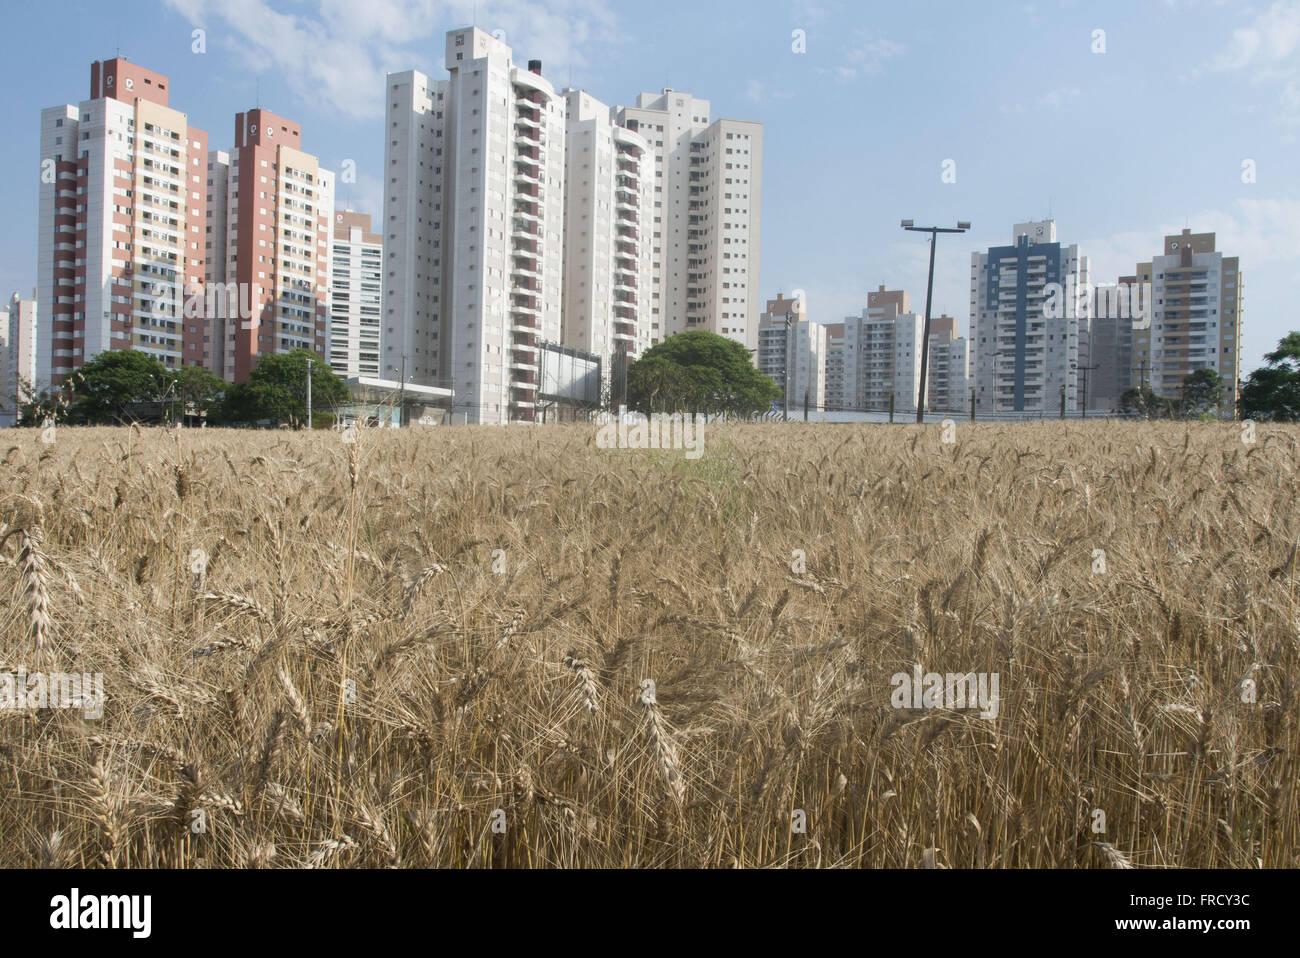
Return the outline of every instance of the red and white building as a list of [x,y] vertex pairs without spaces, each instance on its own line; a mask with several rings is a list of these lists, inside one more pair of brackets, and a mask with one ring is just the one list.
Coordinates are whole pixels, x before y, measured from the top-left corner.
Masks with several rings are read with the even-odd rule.
[[203,166],[207,151],[207,133],[190,125],[186,114],[169,106],[169,78],[119,58],[91,64],[89,98],[78,104],[46,108],[41,116],[37,303],[39,313],[37,387],[60,382],[89,359],[109,349],[139,349],[156,357],[169,368],[203,363],[203,323],[184,321],[180,289],[202,286],[205,272],[204,233],[207,193]]
[[305,348],[324,356],[327,347],[329,283],[334,207],[334,173],[321,169],[318,158],[301,150],[301,125],[260,108],[236,114],[233,149],[208,154],[209,217],[211,252],[206,281],[222,294],[211,298],[211,338],[206,362],[215,373],[233,382],[245,382],[261,355]]

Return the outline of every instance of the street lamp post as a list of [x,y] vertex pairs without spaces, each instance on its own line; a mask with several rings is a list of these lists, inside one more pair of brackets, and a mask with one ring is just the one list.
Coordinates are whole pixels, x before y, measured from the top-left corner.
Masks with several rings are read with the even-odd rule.
[[789,396],[791,385],[791,355],[793,314],[787,314],[784,321],[785,327],[785,382],[783,391],[784,395],[784,421],[789,422]]
[[926,232],[931,234],[931,244],[925,313],[923,330],[920,375],[917,403],[917,423],[922,423],[924,415],[928,365],[928,359],[932,296],[937,234],[942,233],[964,233],[972,227],[969,221],[959,221],[956,228],[926,227],[916,227],[913,220],[902,220],[901,225],[904,230],[918,232]]
[[308,357],[307,362],[306,389],[306,428],[310,431],[312,427],[312,403],[311,380],[311,372],[313,360]]

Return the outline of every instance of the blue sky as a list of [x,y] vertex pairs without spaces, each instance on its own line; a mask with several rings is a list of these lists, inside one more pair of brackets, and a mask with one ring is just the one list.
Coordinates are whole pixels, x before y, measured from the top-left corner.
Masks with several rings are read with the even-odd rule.
[[[578,85],[611,105],[668,86],[712,100],[713,114],[765,123],[761,294],[804,289],[812,318],[829,323],[861,310],[869,288],[902,286],[923,307],[927,250],[925,238],[899,230],[899,219],[943,225],[971,219],[973,233],[939,241],[934,312],[951,312],[968,331],[970,251],[1009,241],[1012,223],[1054,215],[1062,242],[1077,242],[1092,259],[1094,281],[1112,281],[1158,251],[1162,235],[1185,227],[1219,233],[1219,248],[1242,257],[1246,293],[1244,371],[1254,368],[1287,330],[1300,328],[1300,0],[1041,0],[1022,2],[791,0],[512,0],[459,3],[389,0],[126,0],[118,4],[50,2],[6,6],[4,127],[10,134],[0,159],[8,227],[0,238],[0,291],[29,293],[35,279],[39,110],[88,96],[89,62],[120,54],[171,77],[172,104],[209,132],[212,146],[229,146],[235,113],[256,104],[302,121],[304,146],[332,169],[355,160],[359,182],[340,188],[339,201],[378,215],[383,154],[383,74],[413,68],[442,78],[443,32],[469,22],[504,31],[519,60],[539,58],[556,86]],[[194,53],[194,29],[205,29],[206,53]],[[955,160],[956,183],[941,182],[942,166]],[[795,29],[806,34],[806,53],[793,52]],[[1255,183],[1242,182],[1246,160],[1254,160]],[[1094,53],[1096,30],[1104,30],[1105,53]]]

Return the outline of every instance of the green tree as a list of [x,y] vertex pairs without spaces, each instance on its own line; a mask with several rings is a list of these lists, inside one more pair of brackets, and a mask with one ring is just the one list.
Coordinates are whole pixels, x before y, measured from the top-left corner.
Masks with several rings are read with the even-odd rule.
[[209,421],[215,421],[225,391],[229,388],[226,381],[203,366],[190,365],[182,367],[174,372],[172,377],[175,384],[172,393],[176,399],[178,407],[178,416],[208,414]]
[[1181,412],[1183,416],[1197,416],[1215,412],[1222,401],[1225,384],[1217,372],[1208,368],[1200,368],[1184,376]]
[[754,366],[745,347],[734,340],[704,331],[691,331],[671,336],[650,349],[628,368],[628,403],[640,412],[693,412],[750,416],[768,409],[780,395],[780,389]]
[[1148,387],[1144,385],[1124,390],[1119,400],[1119,411],[1126,415],[1135,415],[1146,419],[1158,417],[1164,405],[1163,401]]
[[308,363],[311,359],[311,376],[313,412],[326,411],[347,401],[350,393],[346,384],[317,354],[300,348],[291,353],[265,355],[260,358],[247,383],[238,384],[227,389],[221,412],[224,421],[253,423],[265,420],[297,427],[306,420],[306,383]]
[[1242,387],[1241,396],[1241,415],[1246,418],[1262,421],[1300,421],[1300,332],[1292,331],[1279,342],[1277,349],[1265,355],[1266,365],[1252,372]]
[[171,374],[163,364],[148,354],[138,350],[127,349],[102,352],[81,366],[64,386],[69,395],[69,419],[95,424],[121,422],[130,419],[128,407],[134,403],[161,400],[171,382]]

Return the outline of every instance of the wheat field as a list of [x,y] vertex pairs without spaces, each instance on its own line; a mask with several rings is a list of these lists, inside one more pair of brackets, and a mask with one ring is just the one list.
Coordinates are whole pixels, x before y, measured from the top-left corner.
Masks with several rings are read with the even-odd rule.
[[[128,429],[9,431],[0,476],[0,589],[4,590],[0,671],[103,673],[103,717],[65,708],[0,710],[0,867],[455,867],[1279,868],[1300,866],[1297,567],[1300,430],[1262,425],[1250,445],[1237,424],[957,424],[954,444],[941,442],[941,426],[706,425],[703,455],[596,448],[594,426],[364,431],[350,444],[335,433]],[[917,668],[1001,677],[996,719],[963,708],[894,708],[890,676]]]

